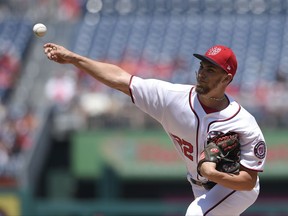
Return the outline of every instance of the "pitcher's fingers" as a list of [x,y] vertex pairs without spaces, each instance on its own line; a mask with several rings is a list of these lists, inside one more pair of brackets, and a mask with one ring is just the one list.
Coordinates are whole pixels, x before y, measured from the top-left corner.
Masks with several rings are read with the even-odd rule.
[[53,49],[49,47],[44,49],[44,53],[47,54],[51,52],[52,50]]
[[53,56],[55,58],[53,54],[50,52],[48,54],[47,52],[47,57],[49,60],[53,60]]
[[58,46],[56,44],[52,43],[47,43],[42,46],[45,48],[49,48],[47,47],[53,48],[51,47]]

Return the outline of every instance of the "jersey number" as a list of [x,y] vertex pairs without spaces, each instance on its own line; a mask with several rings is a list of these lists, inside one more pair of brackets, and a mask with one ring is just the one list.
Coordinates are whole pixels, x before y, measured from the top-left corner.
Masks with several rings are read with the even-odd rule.
[[193,155],[192,157],[193,149],[193,145],[190,143],[172,134],[171,135],[176,142],[178,143],[181,148],[182,151],[184,155],[192,161],[193,161]]

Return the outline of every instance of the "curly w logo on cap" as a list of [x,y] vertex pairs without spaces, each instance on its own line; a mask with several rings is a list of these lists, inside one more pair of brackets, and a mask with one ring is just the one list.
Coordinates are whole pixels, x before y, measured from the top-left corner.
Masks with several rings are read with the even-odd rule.
[[207,52],[207,55],[214,55],[218,54],[221,50],[221,48],[219,47],[214,47],[210,48]]

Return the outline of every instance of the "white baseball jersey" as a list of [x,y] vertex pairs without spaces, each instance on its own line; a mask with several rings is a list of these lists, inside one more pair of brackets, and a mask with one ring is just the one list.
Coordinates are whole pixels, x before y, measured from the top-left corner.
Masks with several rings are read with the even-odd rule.
[[204,182],[207,180],[197,174],[197,166],[200,154],[204,148],[208,134],[212,132],[221,132],[225,133],[231,131],[238,133],[240,138],[241,150],[241,158],[240,163],[246,168],[261,172],[265,163],[266,153],[266,148],[264,138],[260,129],[253,116],[249,113],[235,101],[230,97],[226,95],[230,102],[228,106],[223,110],[207,114],[198,100],[197,94],[193,85],[174,84],[168,82],[152,79],[142,79],[135,76],[131,78],[130,89],[131,97],[133,102],[139,108],[161,123],[164,129],[170,137],[180,155],[185,162],[189,176],[196,180]]

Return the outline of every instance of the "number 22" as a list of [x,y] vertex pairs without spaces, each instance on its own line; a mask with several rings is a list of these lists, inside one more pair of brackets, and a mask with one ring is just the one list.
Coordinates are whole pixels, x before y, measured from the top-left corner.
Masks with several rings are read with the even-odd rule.
[[192,157],[193,149],[193,145],[190,143],[172,134],[170,134],[173,138],[179,145],[181,148],[184,155],[188,158],[193,161],[193,155]]

